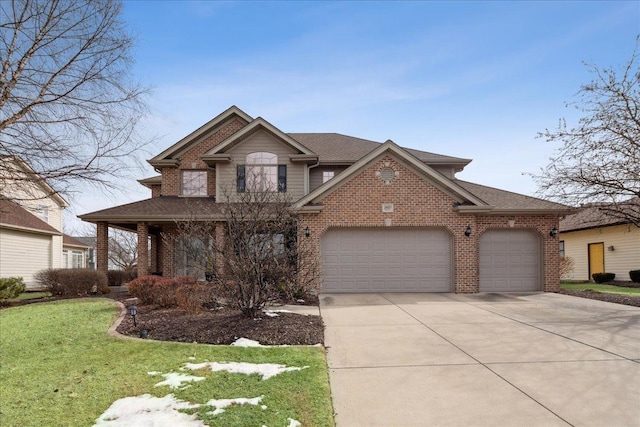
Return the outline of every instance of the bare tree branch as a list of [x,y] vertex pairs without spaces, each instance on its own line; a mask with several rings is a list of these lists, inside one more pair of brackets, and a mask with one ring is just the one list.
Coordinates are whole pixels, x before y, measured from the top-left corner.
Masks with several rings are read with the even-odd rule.
[[587,64],[594,77],[590,83],[583,85],[577,95],[577,100],[570,104],[583,114],[576,127],[569,128],[563,118],[556,129],[540,132],[538,137],[552,143],[561,143],[562,147],[557,150],[548,166],[533,178],[538,182],[538,195],[575,206],[590,203],[600,203],[602,212],[640,226],[640,211],[637,206],[640,195],[640,70],[638,66],[640,42],[640,35],[636,40],[636,46],[630,60],[621,68],[600,68],[595,65]]
[[[137,133],[138,124],[146,111],[146,88],[131,80],[132,42],[121,19],[122,4],[114,0],[12,0],[0,2],[0,156],[20,158],[28,163],[38,176],[63,194],[68,193],[79,183],[89,183],[104,188],[114,188],[114,179],[134,167],[132,155],[146,144]],[[11,174],[0,162],[0,185]]]

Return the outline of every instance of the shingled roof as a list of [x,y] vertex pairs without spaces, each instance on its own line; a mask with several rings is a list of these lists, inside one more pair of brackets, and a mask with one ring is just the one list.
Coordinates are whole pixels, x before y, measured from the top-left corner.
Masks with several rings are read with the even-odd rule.
[[12,228],[24,229],[40,233],[60,235],[61,233],[53,227],[27,210],[16,203],[7,199],[0,199],[0,225]]
[[66,234],[63,234],[63,245],[66,246],[73,246],[77,247],[88,248],[92,245],[88,245],[73,237]]
[[91,222],[95,222],[104,220],[113,221],[124,221],[129,220],[136,221],[157,221],[161,220],[170,221],[187,217],[192,217],[200,219],[215,218],[219,216],[220,212],[220,205],[215,203],[215,199],[208,197],[193,197],[161,196],[114,207],[78,216],[83,220]]
[[525,210],[535,209],[544,210],[568,210],[572,209],[568,206],[508,191],[460,180],[455,180],[456,183],[488,204],[498,210],[516,210],[520,209]]
[[[610,226],[630,223],[631,222],[619,217],[608,215],[602,208],[607,205],[599,204],[582,207],[577,213],[568,216],[561,220],[559,225],[561,232],[575,231],[579,230]],[[636,198],[626,202],[629,204],[629,209],[635,209],[636,213],[640,208],[640,198]]]
[[[305,146],[318,155],[320,162],[327,163],[354,163],[359,160],[367,154],[379,147],[382,143],[374,141],[358,138],[337,133],[289,133],[290,136]],[[412,149],[404,148],[407,151],[421,160],[428,163],[458,164],[465,165],[471,162],[471,159],[466,159],[436,154]]]

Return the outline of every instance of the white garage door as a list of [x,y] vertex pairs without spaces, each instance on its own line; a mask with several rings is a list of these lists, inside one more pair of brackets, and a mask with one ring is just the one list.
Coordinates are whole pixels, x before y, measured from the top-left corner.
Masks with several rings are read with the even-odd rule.
[[491,230],[484,233],[480,239],[480,292],[512,292],[535,291],[541,290],[541,244],[540,237],[532,231],[520,230]]
[[325,292],[452,292],[452,246],[450,234],[442,229],[408,228],[335,228],[327,231],[321,240],[324,271],[323,288]]

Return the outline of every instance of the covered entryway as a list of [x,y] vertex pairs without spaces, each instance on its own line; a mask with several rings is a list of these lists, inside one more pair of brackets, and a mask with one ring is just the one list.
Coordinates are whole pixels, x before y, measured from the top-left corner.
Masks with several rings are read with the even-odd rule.
[[480,237],[479,251],[480,255],[479,261],[480,267],[480,292],[521,292],[542,290],[541,275],[541,257],[542,253],[540,236],[534,232],[529,230],[489,230]]
[[452,292],[452,237],[446,230],[439,228],[408,228],[334,228],[327,231],[321,240],[323,264],[324,268],[323,285],[323,292]]

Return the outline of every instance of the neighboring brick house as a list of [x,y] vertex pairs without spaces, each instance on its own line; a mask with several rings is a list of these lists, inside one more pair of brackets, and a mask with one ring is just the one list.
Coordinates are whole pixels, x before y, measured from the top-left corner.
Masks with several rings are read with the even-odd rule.
[[[81,219],[97,224],[97,266],[101,271],[107,268],[107,246],[109,226],[137,231],[139,239],[139,274],[158,272],[171,277],[179,274],[175,251],[159,235],[175,231],[175,221],[192,214],[204,221],[216,221],[222,231],[220,207],[226,196],[237,191],[259,190],[265,181],[281,192],[286,192],[303,214],[305,230],[322,262],[323,292],[447,292],[470,293],[481,291],[554,291],[559,288],[558,266],[559,260],[557,232],[559,217],[571,211],[567,206],[459,180],[455,177],[471,160],[402,148],[391,141],[380,143],[334,133],[284,133],[262,118],[254,119],[234,106],[148,161],[161,175],[139,181],[151,189],[152,198],[83,215]],[[260,183],[248,179],[255,170],[260,170]]]
[[2,174],[0,192],[0,277],[23,277],[28,290],[38,288],[33,276],[42,269],[64,267],[64,250],[84,253],[86,246],[63,234],[63,210],[69,205],[60,195],[44,181],[38,179],[33,170],[22,160],[5,156],[0,158]]
[[[573,258],[575,268],[562,279],[574,281],[585,281],[592,280],[592,274],[606,272],[616,274],[615,281],[630,281],[629,270],[640,270],[640,228],[629,221],[606,214],[602,209],[602,205],[591,205],[580,209],[577,213],[567,216],[560,221],[559,233],[561,255]],[[633,207],[635,202],[636,216],[640,205],[640,199],[636,198],[629,206]]]

